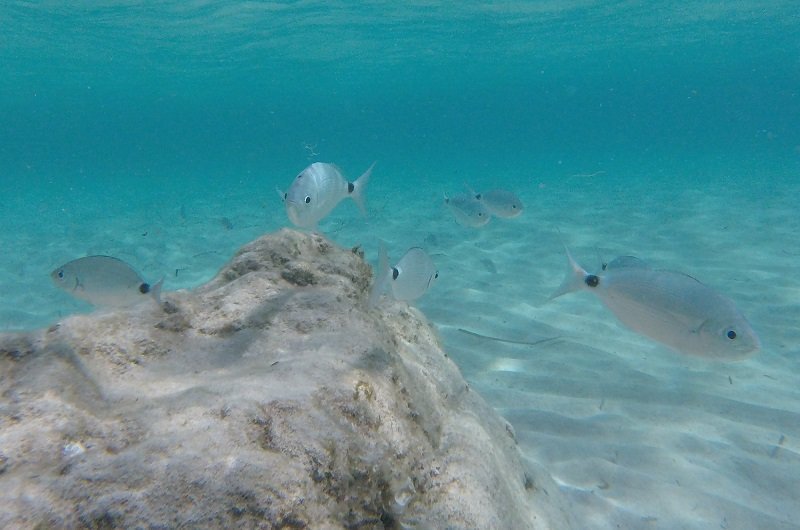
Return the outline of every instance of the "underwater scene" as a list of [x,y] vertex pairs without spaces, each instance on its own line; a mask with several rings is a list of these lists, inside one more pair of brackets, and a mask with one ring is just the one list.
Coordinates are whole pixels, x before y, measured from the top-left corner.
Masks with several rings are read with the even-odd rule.
[[[135,306],[155,313],[170,304],[204,310],[185,293],[201,293],[243,246],[286,228],[361,256],[372,269],[359,299],[365,314],[420,315],[470,388],[507,422],[523,460],[551,478],[564,516],[530,523],[530,528],[800,528],[800,11],[794,1],[676,2],[567,1],[491,2],[296,2],[81,0],[69,2],[11,0],[0,5],[0,221],[0,334],[10,337],[58,327],[64,321]],[[13,472],[13,437],[0,435],[0,476],[25,492],[0,498],[7,507],[38,494]],[[445,528],[395,511],[362,525],[351,519],[346,528]],[[49,521],[50,527],[117,527],[127,520],[103,518]],[[25,391],[5,392],[1,428],[17,421],[9,408]],[[263,527],[326,528],[300,516]],[[314,279],[283,276],[311,290]],[[425,489],[416,477],[407,491]],[[373,394],[356,385],[356,396]]]

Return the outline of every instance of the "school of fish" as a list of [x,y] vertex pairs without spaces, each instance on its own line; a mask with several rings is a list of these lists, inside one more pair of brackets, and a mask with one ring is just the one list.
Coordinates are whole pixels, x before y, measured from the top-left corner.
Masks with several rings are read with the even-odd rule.
[[[761,344],[757,334],[732,300],[685,273],[652,268],[640,259],[630,256],[621,256],[607,264],[596,274],[590,273],[576,262],[565,245],[569,267],[565,278],[551,299],[577,291],[590,291],[626,327],[677,352],[725,361],[743,359],[759,351]],[[151,286],[130,264],[111,256],[87,256],[70,261],[52,271],[51,277],[55,285],[76,298],[100,307],[124,307],[150,298],[159,304],[163,278]],[[318,231],[320,223],[345,199],[352,199],[363,215],[367,215],[366,192],[375,163],[354,181],[348,181],[334,164],[317,162],[308,166],[295,177],[285,192],[277,190],[289,219],[296,227]],[[370,306],[376,306],[384,293],[399,301],[413,302],[426,294],[439,279],[439,272],[430,255],[420,247],[410,247],[395,264],[391,265],[385,245],[381,244],[378,264],[368,302]],[[517,217],[525,211],[521,200],[512,192],[500,188],[477,192],[467,186],[467,192],[449,196],[444,193],[444,205],[457,224],[469,228],[485,227],[493,217],[509,219]]]

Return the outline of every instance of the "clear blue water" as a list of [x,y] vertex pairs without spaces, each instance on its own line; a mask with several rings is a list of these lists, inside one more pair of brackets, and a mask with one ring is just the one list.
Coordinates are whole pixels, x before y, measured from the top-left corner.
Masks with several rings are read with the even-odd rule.
[[83,174],[102,181],[135,177],[147,183],[164,175],[267,175],[272,170],[305,162],[304,141],[316,145],[342,165],[367,157],[444,178],[454,162],[479,165],[505,159],[508,165],[586,158],[603,161],[680,156],[797,157],[800,26],[795,2],[660,2],[657,6],[626,2],[502,2],[493,7],[469,1],[459,8],[416,2],[400,6],[390,2],[342,3],[180,2],[11,2],[0,7],[0,35],[2,136],[0,159],[4,183],[32,177],[62,182]]
[[[603,171],[608,178],[654,187],[681,178],[758,180],[796,178],[800,149],[800,22],[795,2],[661,2],[654,6],[627,2],[505,2],[494,5],[467,2],[457,8],[426,2],[396,3],[137,1],[7,2],[0,6],[0,194],[1,244],[0,279],[6,286],[0,329],[40,326],[69,311],[53,293],[44,274],[67,259],[90,252],[136,252],[137,232],[155,235],[195,214],[207,218],[244,209],[237,225],[253,228],[232,235],[206,273],[172,280],[175,289],[205,280],[240,243],[284,224],[272,195],[312,159],[334,161],[354,176],[375,159],[384,173],[382,196],[436,182],[442,184],[429,195],[483,179],[518,189],[565,175]],[[162,254],[159,261],[138,264],[157,271],[181,267]],[[152,212],[161,225],[148,227],[133,212]],[[99,229],[109,244],[93,244]],[[193,255],[209,249],[184,249]]]
[[[442,255],[466,237],[436,232],[442,190],[459,191],[465,179],[476,186],[501,184],[529,200],[541,189],[553,190],[529,209],[523,235],[510,223],[475,237],[480,259],[440,265],[453,279],[444,274],[436,288],[445,296],[462,296],[467,287],[502,296],[504,333],[522,338],[530,325],[517,309],[535,296],[544,297],[559,281],[564,258],[552,227],[558,225],[589,254],[596,243],[609,252],[643,250],[665,262],[702,270],[746,306],[771,353],[757,368],[773,379],[798,368],[797,289],[791,270],[800,243],[796,194],[800,187],[800,9],[796,1],[658,2],[537,1],[488,3],[378,2],[285,2],[82,0],[71,2],[10,0],[0,3],[0,289],[0,330],[35,328],[87,307],[52,287],[47,274],[57,265],[86,254],[112,254],[133,263],[151,279],[166,273],[168,289],[188,288],[208,280],[239,245],[289,223],[274,192],[312,161],[336,161],[352,178],[378,160],[369,196],[373,214],[368,233],[411,246],[437,234]],[[744,447],[726,480],[747,490],[752,476],[761,480],[749,521],[758,521],[762,509],[781,524],[798,519],[790,468],[769,457],[781,432],[789,437],[783,454],[796,456],[797,427],[787,420],[765,434],[731,435],[732,444]],[[561,383],[564,353],[556,350],[552,357],[525,357],[531,373],[551,366],[543,394],[582,398],[586,382]],[[537,415],[496,389],[494,375],[464,363],[465,374],[509,417]],[[520,439],[555,461],[567,440],[519,420]],[[322,228],[343,245],[362,242],[353,208],[335,212]],[[463,276],[468,265],[485,277],[489,257],[501,272],[510,271],[541,291],[520,293],[513,285]],[[467,317],[434,299],[428,308],[449,342]],[[797,419],[796,385],[783,379],[774,407]],[[654,411],[648,408],[625,427],[643,434],[642,455],[649,455],[646,423]],[[740,471],[751,447],[769,465]],[[472,309],[470,325],[479,326],[486,301],[458,305]],[[736,257],[771,268],[736,269]],[[699,462],[716,448],[697,441]],[[597,401],[615,393],[598,383]],[[683,245],[708,249],[707,253],[682,252]],[[744,380],[751,371],[746,366],[731,374]],[[595,362],[578,350],[576,364]],[[753,382],[753,395],[770,397]],[[713,392],[728,391],[723,379]],[[685,217],[674,217],[679,202]],[[698,379],[714,381],[701,370]],[[604,178],[573,177],[596,173]]]

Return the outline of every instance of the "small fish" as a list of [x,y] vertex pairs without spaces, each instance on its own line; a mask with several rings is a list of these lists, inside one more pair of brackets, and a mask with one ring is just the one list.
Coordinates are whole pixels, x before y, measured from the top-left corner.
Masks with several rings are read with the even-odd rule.
[[565,247],[570,268],[564,280],[550,299],[581,289],[592,291],[620,321],[631,329],[680,352],[722,360],[741,359],[760,350],[760,341],[743,314],[738,310],[733,301],[687,275],[679,272],[653,269],[637,258],[626,256],[615,259],[599,274],[590,274],[579,265]]
[[332,164],[318,162],[312,164],[303,170],[294,180],[287,192],[278,191],[285,205],[288,217],[294,225],[303,228],[318,230],[318,223],[324,218],[344,199],[348,197],[352,198],[362,213],[366,216],[365,198],[364,194],[375,162],[354,182],[347,181],[336,166]]
[[491,219],[491,214],[483,203],[470,194],[461,194],[449,197],[444,193],[444,202],[455,218],[456,222],[462,226],[476,228],[486,225]]
[[121,307],[132,305],[150,295],[160,305],[160,294],[163,283],[163,277],[157,284],[150,286],[130,265],[119,259],[108,256],[97,255],[80,258],[69,262],[53,270],[50,275],[55,285],[76,297],[96,306]]
[[477,193],[473,192],[474,197],[483,204],[488,211],[494,216],[504,218],[511,218],[519,216],[523,212],[524,207],[520,199],[514,193],[500,189],[494,189],[481,193]]
[[381,244],[378,272],[370,296],[370,305],[375,305],[381,294],[388,289],[396,300],[411,301],[418,299],[428,291],[438,278],[439,273],[429,255],[422,249],[418,247],[413,247],[409,249],[393,268],[389,266],[389,260],[385,247]]

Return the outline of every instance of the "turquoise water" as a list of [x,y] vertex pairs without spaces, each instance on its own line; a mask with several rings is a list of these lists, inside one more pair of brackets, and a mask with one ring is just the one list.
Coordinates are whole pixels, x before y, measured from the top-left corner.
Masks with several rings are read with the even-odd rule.
[[[166,275],[166,290],[190,288],[207,281],[240,245],[289,223],[274,189],[285,189],[298,172],[313,161],[336,162],[351,179],[378,161],[369,191],[370,219],[364,222],[352,206],[339,207],[321,229],[341,245],[364,244],[375,262],[378,238],[388,240],[396,257],[409,246],[427,243],[444,273],[434,291],[418,304],[442,331],[465,375],[508,416],[539,458],[558,460],[564,439],[524,426],[530,410],[503,410],[507,398],[465,345],[459,358],[458,326],[524,340],[537,325],[527,312],[561,280],[564,257],[554,229],[557,225],[583,257],[641,252],[665,265],[693,272],[738,300],[760,333],[766,349],[752,373],[796,375],[798,346],[796,264],[800,243],[796,194],[800,189],[800,13],[796,2],[462,2],[458,7],[426,2],[248,2],[99,0],[70,2],[5,2],[0,5],[0,216],[0,330],[37,328],[90,307],[53,288],[47,275],[57,265],[86,254],[109,254],[127,260],[151,280]],[[466,180],[475,187],[498,185],[516,191],[529,206],[520,224],[498,222],[474,236],[455,227],[442,211],[441,193],[461,191]],[[775,525],[797,520],[797,455],[782,474],[770,466],[730,472],[721,497],[732,498],[756,475],[761,482],[747,522],[767,513]],[[798,386],[785,378],[772,406],[786,413],[770,433],[731,436],[776,464],[772,447],[782,432],[790,439],[782,454],[797,454]],[[563,335],[595,318],[611,329],[612,346],[596,346],[609,355],[620,332],[609,315],[589,303],[590,317],[569,306],[553,306]],[[526,359],[529,376],[547,364],[547,393],[583,397],[586,380],[575,379],[573,395],[556,379],[564,354]],[[576,364],[594,364],[594,357],[575,353]],[[659,394],[666,399],[683,400],[680,389]],[[684,439],[664,451],[680,455]],[[770,395],[753,382],[753,397]],[[677,369],[667,361],[666,379]],[[729,389],[725,378],[713,392]],[[736,420],[747,425],[747,408]],[[618,393],[633,400],[639,391]]]
[[[375,159],[385,174],[382,195],[434,181],[450,188],[484,180],[520,188],[565,175],[604,172],[610,179],[641,179],[714,178],[723,171],[748,180],[773,170],[782,178],[795,178],[800,156],[800,23],[794,2],[687,3],[575,2],[464,3],[460,8],[422,2],[400,5],[389,2],[346,3],[166,2],[101,1],[93,2],[5,2],[0,9],[0,65],[0,175],[5,256],[0,261],[6,293],[21,292],[24,300],[4,303],[2,328],[29,327],[51,321],[49,286],[40,274],[74,254],[118,249],[87,247],[82,227],[109,226],[108,240],[132,239],[142,223],[131,219],[123,236],[109,224],[137,211],[155,210],[164,225],[177,225],[176,215],[205,201],[202,216],[221,215],[241,207],[256,229],[236,234],[223,255],[251,237],[285,223],[285,218],[264,216],[264,209],[279,208],[272,193],[312,160],[334,161],[354,176]],[[42,249],[55,242],[66,247],[63,254]],[[178,278],[173,288],[190,286]]]

